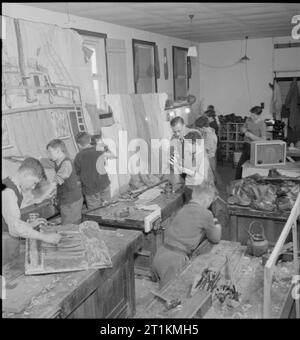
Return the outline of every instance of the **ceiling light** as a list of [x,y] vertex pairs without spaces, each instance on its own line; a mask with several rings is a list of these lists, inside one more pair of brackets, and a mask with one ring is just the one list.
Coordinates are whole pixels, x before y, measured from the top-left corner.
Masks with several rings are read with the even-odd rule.
[[197,55],[197,50],[196,46],[193,46],[189,47],[188,51],[187,56],[192,57],[197,57],[198,53]]
[[191,19],[190,35],[190,39],[191,45],[188,50],[187,56],[190,57],[197,57],[198,55],[197,51],[197,47],[193,45],[192,44],[191,38],[192,28],[192,21],[194,17],[195,16],[191,14],[190,16],[189,14],[190,21]]
[[247,55],[247,44],[248,36],[246,36],[245,39],[246,43],[245,44],[245,55],[241,58],[240,58],[239,62],[245,62],[250,60],[250,59]]

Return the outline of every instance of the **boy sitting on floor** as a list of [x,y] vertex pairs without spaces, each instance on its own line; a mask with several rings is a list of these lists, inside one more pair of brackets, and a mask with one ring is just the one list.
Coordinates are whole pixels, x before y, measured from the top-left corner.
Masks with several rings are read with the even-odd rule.
[[158,250],[154,258],[152,266],[154,277],[160,281],[160,289],[172,279],[176,277],[184,268],[188,262],[190,256],[203,240],[205,236],[211,243],[218,243],[221,239],[221,229],[214,221],[213,214],[208,209],[214,199],[215,195],[214,187],[207,185],[194,188],[190,202],[181,208],[165,232],[165,239],[164,243]]

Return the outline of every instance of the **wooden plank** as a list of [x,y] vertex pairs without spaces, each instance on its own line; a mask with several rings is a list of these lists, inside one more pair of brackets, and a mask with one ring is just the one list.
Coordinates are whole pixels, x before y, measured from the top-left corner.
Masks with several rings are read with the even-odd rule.
[[212,305],[212,294],[204,290],[200,290],[194,294],[193,297],[187,300],[182,307],[182,309],[176,314],[175,314],[174,318],[202,318],[210,308]]
[[[195,276],[202,272],[206,267],[210,267],[213,269],[219,269],[224,263],[226,255],[231,255],[236,253],[236,257],[240,257],[242,253],[241,248],[239,243],[226,241],[222,241],[218,244],[213,246],[210,251],[195,258],[191,261],[179,276],[165,285],[161,291],[161,293],[169,299],[180,299],[183,307],[191,301],[189,295],[191,286],[195,278]],[[142,309],[139,310],[136,316],[138,318],[174,318],[179,311],[179,308],[169,310],[165,310],[164,305],[159,301],[152,299],[150,303]],[[202,313],[198,313],[202,318],[204,311],[204,309]]]
[[[264,271],[261,263],[261,259],[256,257],[245,256],[246,247],[236,242],[222,241],[218,244],[213,246],[210,252],[203,254],[192,260],[181,274],[162,289],[162,294],[170,300],[180,298],[183,307],[194,302],[188,297],[190,287],[196,276],[200,274],[204,268],[209,267],[214,270],[219,269],[224,263],[226,255],[230,257],[230,268],[232,272],[233,280],[240,295],[240,304],[235,308],[228,308],[224,305],[221,305],[214,295],[212,299],[212,305],[205,315],[201,314],[196,317],[211,318],[263,318],[263,293]],[[281,264],[278,274],[278,279],[273,287],[273,296],[272,317],[278,319],[289,289],[289,285],[288,281],[280,278],[283,273],[290,273],[289,269],[292,265]],[[162,303],[156,299],[152,299],[143,309],[140,306],[136,317],[149,318],[173,318],[180,313],[178,309],[167,311]],[[221,271],[222,281],[224,280],[224,267]]]

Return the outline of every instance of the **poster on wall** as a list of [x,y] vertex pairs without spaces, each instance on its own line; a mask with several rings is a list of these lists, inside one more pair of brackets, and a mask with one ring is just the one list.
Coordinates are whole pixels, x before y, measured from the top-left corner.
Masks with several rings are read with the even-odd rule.
[[12,148],[14,146],[12,146],[10,141],[8,128],[7,126],[7,122],[4,118],[4,120],[2,120],[2,149]]
[[52,111],[51,114],[51,118],[53,125],[55,134],[55,138],[62,139],[70,138],[71,136],[71,134],[68,119],[65,113],[57,111]]

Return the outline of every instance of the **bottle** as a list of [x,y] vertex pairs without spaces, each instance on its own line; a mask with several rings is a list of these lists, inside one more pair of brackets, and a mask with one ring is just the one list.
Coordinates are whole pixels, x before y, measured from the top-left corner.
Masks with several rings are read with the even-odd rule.
[[212,219],[214,220],[215,227],[220,234],[221,236],[222,234],[222,227],[220,223],[217,218]]

